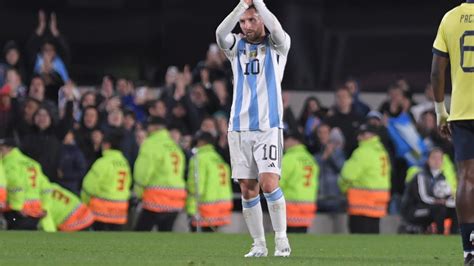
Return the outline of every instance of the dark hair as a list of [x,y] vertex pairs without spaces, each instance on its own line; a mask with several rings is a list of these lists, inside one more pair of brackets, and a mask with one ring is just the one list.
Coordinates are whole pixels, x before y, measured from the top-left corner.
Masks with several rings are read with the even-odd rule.
[[17,43],[13,40],[10,40],[6,42],[3,48],[3,54],[6,55],[10,50],[14,49],[18,51],[20,54],[20,49]]
[[32,97],[28,96],[26,97],[25,98],[23,102],[23,107],[25,106],[27,102],[33,102],[37,104],[39,106],[41,106],[41,102],[38,100]]
[[123,133],[121,130],[117,129],[115,130],[114,130],[105,134],[103,141],[103,143],[107,143],[110,144],[111,148],[111,149],[120,150],[123,137]]
[[81,107],[82,107],[82,103],[84,100],[86,96],[90,95],[94,95],[96,103],[95,103],[97,106],[97,96],[96,92],[92,91],[88,91],[84,92],[80,100]]
[[128,108],[124,108],[126,109],[123,109],[123,113],[124,117],[127,116],[131,116],[135,121],[136,119],[136,115],[134,111]]
[[207,132],[199,131],[195,134],[194,139],[195,144],[196,144],[200,141],[202,141],[208,144],[216,145],[215,144],[216,139],[212,136],[213,135]]

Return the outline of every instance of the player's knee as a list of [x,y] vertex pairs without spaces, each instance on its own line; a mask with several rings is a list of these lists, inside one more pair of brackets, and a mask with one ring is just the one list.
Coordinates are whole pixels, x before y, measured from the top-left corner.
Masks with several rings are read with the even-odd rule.
[[248,189],[241,189],[242,197],[247,200],[252,199],[258,196],[259,195],[259,191]]
[[250,199],[254,198],[259,195],[259,188],[258,183],[254,180],[241,180],[240,183],[241,192],[244,199]]
[[463,179],[465,182],[474,183],[474,161],[471,163],[466,163],[459,168],[459,178]]
[[260,182],[262,190],[265,193],[270,193],[272,192],[279,187],[279,180],[278,175],[270,173],[264,173],[260,175]]
[[263,193],[270,193],[272,192],[279,187],[279,186],[278,182],[271,181],[267,181],[263,183],[262,182],[261,186]]

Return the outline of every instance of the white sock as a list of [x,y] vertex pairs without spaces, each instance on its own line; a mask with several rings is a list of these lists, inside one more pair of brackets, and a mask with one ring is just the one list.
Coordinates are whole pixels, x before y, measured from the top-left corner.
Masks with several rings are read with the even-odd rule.
[[265,244],[265,239],[263,223],[263,217],[262,210],[260,202],[260,196],[258,195],[257,197],[247,200],[242,198],[243,215],[249,231],[255,243]]
[[282,191],[279,187],[270,193],[264,193],[265,197],[267,201],[269,212],[273,228],[275,232],[275,238],[286,238],[287,236],[286,232],[287,228],[286,211],[286,202]]

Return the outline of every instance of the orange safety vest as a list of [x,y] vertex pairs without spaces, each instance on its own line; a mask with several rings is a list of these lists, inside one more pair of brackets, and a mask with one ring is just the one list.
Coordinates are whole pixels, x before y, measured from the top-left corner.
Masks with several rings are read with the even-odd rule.
[[40,200],[38,199],[35,199],[31,200],[25,200],[23,207],[21,211],[24,215],[35,218],[40,218],[44,217],[46,213],[44,211],[42,208],[42,205]]
[[145,188],[142,201],[144,209],[154,212],[177,212],[183,209],[185,205],[186,196],[186,192],[184,188],[174,188],[155,186],[151,186]]
[[2,211],[6,210],[7,206],[6,204],[7,198],[7,193],[5,188],[1,187],[0,188],[0,211]]
[[222,226],[231,223],[231,217],[233,205],[232,201],[228,200],[222,200],[224,201],[219,201],[203,203],[199,204],[199,218],[197,221],[193,216],[192,225],[194,226],[207,227],[218,226]]
[[117,224],[123,224],[127,223],[128,205],[128,200],[111,200],[99,198],[94,196],[90,198],[89,207],[92,212],[94,216],[94,220],[104,223]]
[[91,211],[86,205],[82,204],[80,204],[80,206],[74,210],[62,224],[58,227],[60,231],[70,232],[73,231],[79,231],[90,226],[94,223],[94,216]]
[[288,227],[307,227],[311,226],[315,217],[315,213],[317,208],[316,203],[312,202],[290,201],[286,201],[287,223]]
[[353,215],[365,216],[375,218],[380,218],[386,215],[387,211],[387,205],[390,199],[390,195],[387,189],[372,189],[354,188],[350,188],[347,193],[348,205],[348,214]]

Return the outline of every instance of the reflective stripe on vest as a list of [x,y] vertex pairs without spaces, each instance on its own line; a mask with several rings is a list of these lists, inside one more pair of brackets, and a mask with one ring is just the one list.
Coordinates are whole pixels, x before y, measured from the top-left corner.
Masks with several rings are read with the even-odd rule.
[[379,218],[385,216],[387,211],[387,205],[389,201],[390,197],[388,190],[382,189],[372,189],[350,188],[347,193],[348,205],[348,213],[351,215],[358,215],[376,218]]
[[233,205],[232,201],[228,200],[219,200],[221,201],[208,202],[199,204],[199,213],[200,219],[198,220],[193,219],[192,223],[194,227],[198,225],[206,227],[215,226],[220,226],[231,223],[231,217]]
[[152,187],[146,187],[144,191],[142,200],[144,209],[154,212],[170,212],[179,211],[183,209],[185,205],[186,196],[186,192],[184,188],[178,188],[164,187],[154,186]]
[[308,202],[286,201],[287,219],[287,225],[291,227],[308,227],[312,225],[313,220],[315,217],[316,207],[316,203],[312,202]]
[[6,210],[7,193],[5,188],[4,187],[0,187],[0,211],[4,210],[5,208]]
[[124,200],[111,200],[103,199],[95,197],[92,197],[89,203],[89,206],[94,216],[95,221],[106,223],[117,224],[124,224],[127,222],[128,206],[128,201]]
[[24,214],[31,217],[36,218],[40,218],[44,216],[45,214],[44,210],[43,212],[41,201],[38,199],[32,199],[28,200],[25,200],[24,204],[23,205],[23,209],[20,211]]
[[87,206],[83,205],[85,204],[80,204],[65,220],[58,228],[61,231],[79,231],[90,226],[94,223],[94,216]]

